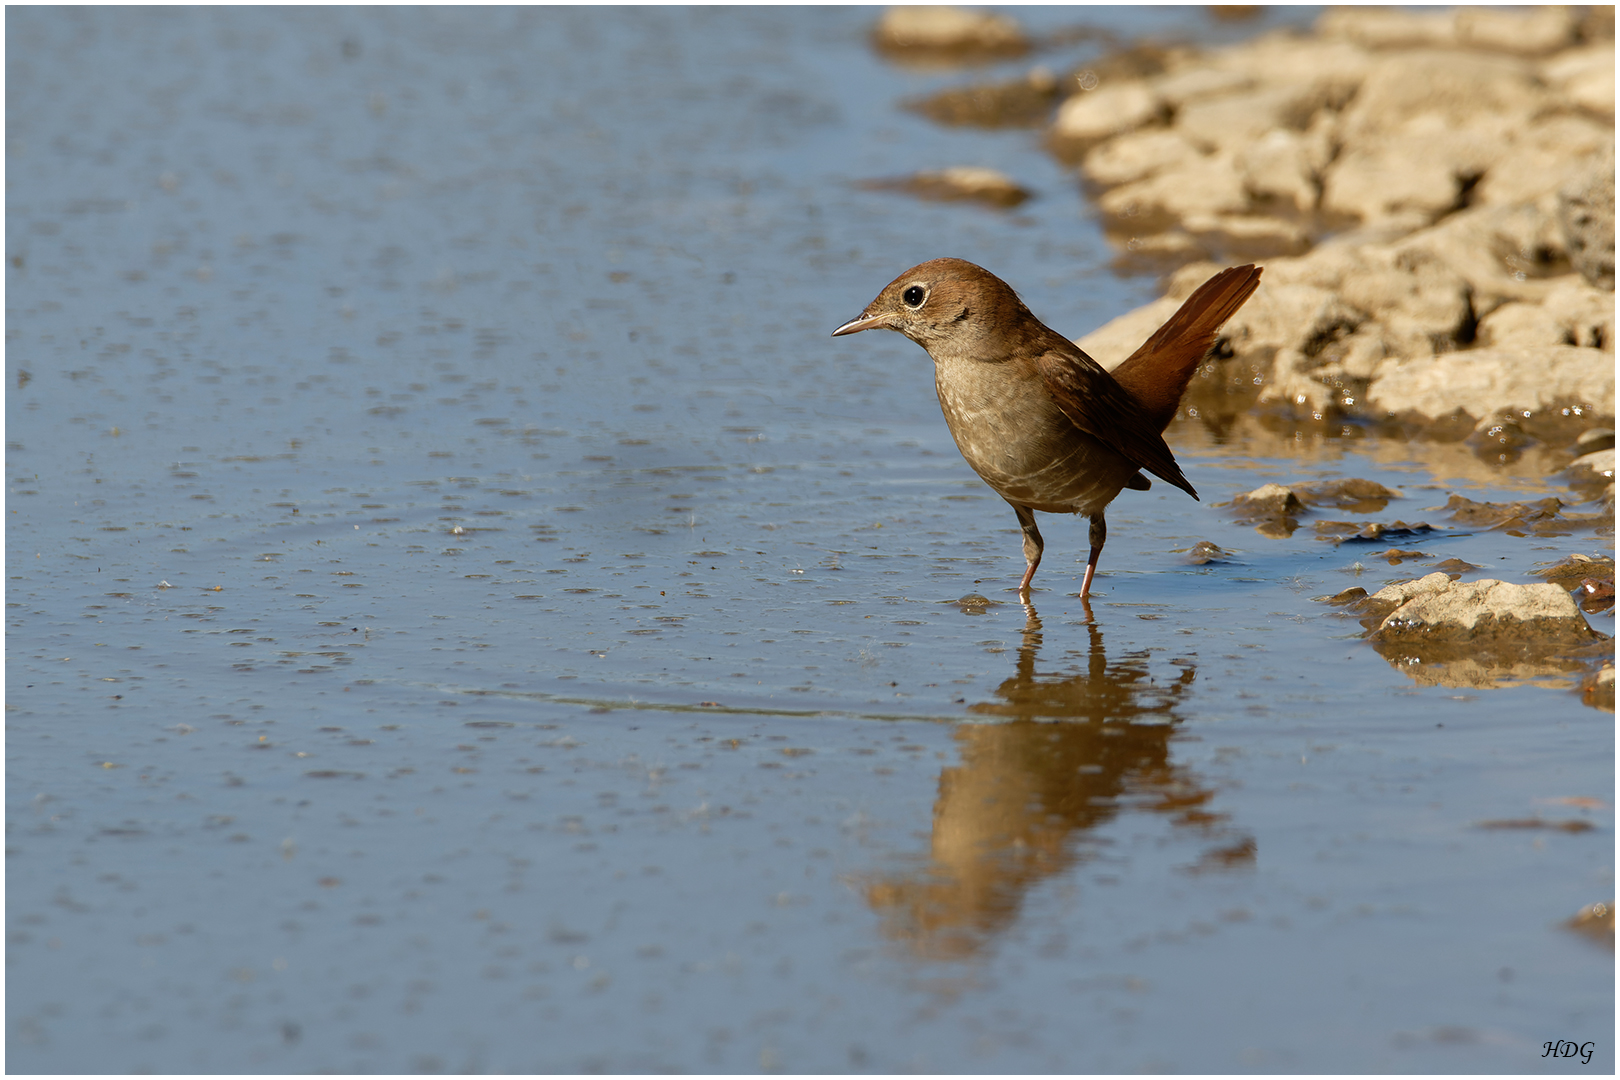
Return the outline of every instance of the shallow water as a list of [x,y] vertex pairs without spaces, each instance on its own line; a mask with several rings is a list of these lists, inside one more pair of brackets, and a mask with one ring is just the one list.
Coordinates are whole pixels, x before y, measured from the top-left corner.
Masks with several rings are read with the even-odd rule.
[[[864,43],[874,12],[836,10],[8,9],[8,1066],[12,1071],[859,1070],[1539,1071],[1547,1040],[1594,1041],[1593,1070],[1613,1071],[1613,952],[1561,926],[1580,906],[1613,897],[1613,717],[1583,705],[1568,670],[1472,688],[1383,658],[1319,596],[1414,576],[1455,555],[1509,581],[1567,553],[1612,550],[1612,528],[1547,539],[1451,528],[1421,540],[1427,559],[1392,567],[1370,546],[1263,536],[1215,506],[1266,481],[1365,476],[1403,492],[1377,520],[1432,521],[1452,491],[1478,499],[1551,494],[1556,451],[1489,466],[1461,445],[1180,422],[1168,435],[1203,502],[1161,485],[1117,502],[1091,611],[1076,601],[1085,523],[1051,520],[1032,610],[1011,593],[1022,567],[1015,520],[958,457],[937,411],[926,355],[896,335],[827,338],[906,265],[949,253],[992,267],[1049,323],[1078,336],[1158,292],[1151,278],[1121,280],[1073,182],[1028,133],[941,130],[895,106],[963,75],[889,68]],[[957,164],[1000,166],[1040,195],[1012,215],[858,189],[856,181]],[[1089,11],[1124,35],[1187,26],[1201,39],[1250,32],[1170,9]],[[1232,554],[1203,566],[1183,554],[1203,540]],[[1536,817],[1560,828],[1481,828]],[[1072,12],[1020,12],[1049,28]]]

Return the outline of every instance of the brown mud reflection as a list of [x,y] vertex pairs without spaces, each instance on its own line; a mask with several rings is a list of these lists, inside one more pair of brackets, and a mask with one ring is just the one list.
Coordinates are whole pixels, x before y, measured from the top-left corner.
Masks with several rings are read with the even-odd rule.
[[1255,861],[1254,838],[1226,824],[1226,816],[1210,809],[1216,790],[1192,772],[1171,762],[1170,743],[1181,720],[1177,711],[1197,675],[1191,659],[1174,660],[1181,674],[1167,685],[1151,678],[1145,649],[1111,662],[1104,647],[1103,631],[1086,607],[1088,644],[1082,673],[1041,671],[1042,622],[1029,605],[1014,673],[995,690],[998,699],[971,705],[969,711],[1002,722],[961,724],[956,731],[961,763],[940,772],[929,853],[907,869],[865,876],[859,882],[868,904],[883,917],[882,933],[922,959],[969,960],[1015,922],[1026,894],[1037,885],[1097,856],[1088,834],[1128,809],[1163,814],[1210,845],[1188,872],[1247,868]]

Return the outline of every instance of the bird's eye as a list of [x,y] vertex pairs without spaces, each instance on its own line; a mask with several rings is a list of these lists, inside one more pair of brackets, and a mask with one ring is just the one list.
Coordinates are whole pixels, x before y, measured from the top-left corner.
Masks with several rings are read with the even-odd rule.
[[917,308],[921,306],[926,296],[926,291],[921,285],[913,284],[904,290],[902,298],[906,305],[913,308]]

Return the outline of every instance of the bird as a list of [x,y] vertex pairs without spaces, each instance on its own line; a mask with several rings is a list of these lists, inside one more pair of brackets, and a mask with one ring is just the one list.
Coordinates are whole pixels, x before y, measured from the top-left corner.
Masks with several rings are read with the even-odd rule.
[[1252,263],[1219,271],[1193,292],[1174,315],[1111,373],[1067,338],[1043,324],[1004,281],[970,261],[940,257],[914,266],[890,282],[858,317],[833,330],[834,337],[880,328],[898,331],[924,348],[935,363],[935,387],[946,423],[967,463],[1014,511],[1022,531],[1026,569],[1017,591],[1025,604],[1045,547],[1034,512],[1088,515],[1090,550],[1079,598],[1087,599],[1106,536],[1105,508],[1123,489],[1148,490],[1147,472],[1199,499],[1161,435],[1176,413],[1189,380],[1214,343],[1217,331],[1257,289],[1262,270]]

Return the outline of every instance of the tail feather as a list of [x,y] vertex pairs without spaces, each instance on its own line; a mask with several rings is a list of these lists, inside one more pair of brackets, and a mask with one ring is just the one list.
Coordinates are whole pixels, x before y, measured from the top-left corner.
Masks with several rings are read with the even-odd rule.
[[1222,270],[1196,289],[1175,314],[1126,360],[1110,372],[1114,379],[1134,395],[1161,431],[1173,420],[1189,380],[1209,351],[1221,326],[1245,303],[1258,286],[1262,270],[1251,264]]

